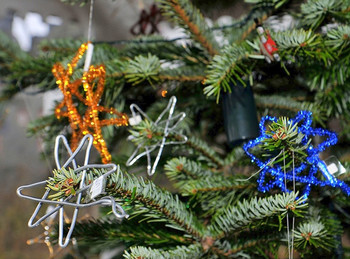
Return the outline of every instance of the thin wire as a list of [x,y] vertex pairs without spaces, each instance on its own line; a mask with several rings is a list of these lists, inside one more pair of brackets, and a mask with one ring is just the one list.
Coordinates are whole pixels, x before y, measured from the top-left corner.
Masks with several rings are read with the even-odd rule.
[[[142,111],[142,110],[138,105],[134,104],[130,104],[130,109],[133,117],[136,117],[138,112],[140,114],[146,119],[152,122],[156,126],[163,124],[165,124],[163,131],[163,138],[159,141],[153,145],[143,147],[143,143],[140,143],[132,154],[129,158],[126,163],[127,167],[133,165],[137,160],[146,155],[147,159],[147,172],[150,177],[154,174],[162,153],[163,149],[165,145],[176,144],[182,144],[187,142],[187,137],[181,134],[176,132],[176,128],[181,121],[186,117],[186,113],[182,112],[176,115],[173,115],[176,103],[176,97],[172,96],[169,101],[167,106],[161,113],[155,121],[150,120],[146,113]],[[183,140],[170,141],[166,142],[168,135],[172,132],[178,134]],[[159,147],[159,150],[155,159],[152,166],[151,163],[151,158],[150,153]],[[167,119],[163,119],[163,117],[167,112],[169,113]],[[141,148],[145,148],[145,152],[139,153],[139,152]],[[171,127],[170,122],[175,122]]]
[[[75,195],[71,195],[66,198],[59,201],[55,201],[47,199],[51,190],[47,189],[42,198],[38,198],[21,193],[25,189],[30,189],[34,187],[44,185],[46,186],[47,182],[46,180],[31,184],[18,187],[17,193],[20,197],[39,202],[34,212],[28,222],[28,227],[35,227],[55,213],[59,210],[59,217],[58,244],[62,247],[66,247],[70,241],[76,222],[78,214],[80,208],[90,207],[96,205],[110,205],[114,214],[117,218],[123,218],[128,216],[120,205],[116,203],[115,199],[111,196],[103,197],[101,199],[86,203],[81,203],[82,196],[84,192],[92,188],[94,181],[88,185],[85,186],[85,174],[87,169],[100,168],[111,169],[107,172],[103,174],[104,179],[116,171],[119,174],[120,167],[113,164],[90,164],[88,163],[93,140],[93,136],[88,134],[83,137],[74,153],[69,147],[67,139],[62,135],[56,136],[55,149],[55,161],[58,169],[64,168],[70,164],[73,164],[74,173],[78,173],[82,174],[80,187],[76,192],[77,197],[74,203],[69,201],[74,198]],[[73,217],[68,228],[68,232],[64,238],[64,206],[74,207]],[[69,157],[61,167],[58,151],[62,142],[68,151]],[[82,149],[86,142],[88,142],[85,153],[84,166],[80,167],[76,165],[75,159],[77,155]],[[59,205],[47,212],[40,218],[36,222],[35,220],[43,204]]]
[[[287,234],[288,250],[288,257],[289,259],[293,258],[291,256],[291,249],[290,240],[289,223],[289,219],[288,210],[287,213],[287,218],[286,216],[287,222]],[[283,147],[283,157],[284,173],[285,188],[287,191],[286,171],[285,156],[284,151],[285,153],[285,149]]]
[[[292,226],[292,238],[291,243],[292,255],[292,259],[293,259],[293,255],[294,241],[294,235],[295,221],[295,217],[293,213]],[[294,151],[292,151],[292,155],[293,175],[293,191],[295,194],[295,172],[294,155]]]
[[93,10],[94,0],[91,0],[90,5],[89,17],[88,28],[88,35],[87,40],[90,41],[91,39],[92,23],[93,14]]
[[245,179],[237,179],[237,181],[247,181],[249,180],[257,174],[261,172],[264,168],[272,163],[280,156],[283,151],[283,149],[278,155],[271,160],[263,167],[255,173],[253,174],[249,177]]
[[92,43],[96,44],[100,44],[104,43],[112,45],[118,45],[134,43],[137,44],[142,44],[161,43],[168,43],[177,41],[182,40],[189,40],[192,38],[185,36],[183,37],[179,37],[171,39],[166,39],[150,40],[146,40],[142,38],[141,39],[129,40],[124,40],[106,41],[95,41]]

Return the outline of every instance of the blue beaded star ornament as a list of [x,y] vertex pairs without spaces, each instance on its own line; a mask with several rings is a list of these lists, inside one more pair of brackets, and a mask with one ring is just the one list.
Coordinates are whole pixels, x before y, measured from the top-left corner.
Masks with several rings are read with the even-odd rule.
[[[303,159],[299,159],[294,167],[294,153],[293,146],[291,149],[293,153],[293,168],[286,166],[285,161],[286,154],[288,150],[280,150],[271,148],[264,156],[269,158],[265,161],[250,152],[251,149],[257,146],[263,147],[268,142],[277,144],[271,145],[276,147],[285,140],[286,136],[283,132],[284,128],[280,131],[270,131],[266,129],[266,123],[276,123],[279,121],[276,117],[268,116],[263,117],[259,124],[260,132],[260,136],[244,145],[243,148],[246,153],[251,159],[252,162],[257,164],[261,169],[258,180],[258,191],[266,192],[275,186],[285,192],[289,192],[286,182],[296,182],[305,185],[304,190],[300,192],[303,198],[307,198],[313,185],[322,187],[325,186],[340,188],[345,194],[350,195],[350,187],[342,181],[334,177],[328,170],[326,165],[319,157],[319,153],[323,151],[330,146],[336,144],[338,136],[334,133],[324,129],[311,127],[312,119],[312,113],[308,111],[299,111],[295,118],[286,120],[287,127],[294,131],[295,139],[299,139],[298,143],[299,149],[303,147],[303,151],[298,152],[303,155]],[[317,145],[312,145],[311,138],[315,136],[327,137],[327,138]],[[317,177],[317,172],[321,172],[324,179]]]
[[[152,176],[155,172],[165,145],[183,144],[187,141],[187,137],[176,130],[179,124],[187,115],[183,112],[174,115],[175,106],[177,100],[175,96],[172,96],[169,101],[167,106],[161,113],[155,121],[152,121],[147,115],[140,107],[135,104],[130,104],[130,109],[132,113],[132,116],[129,120],[129,124],[132,126],[136,126],[142,122],[141,114],[144,118],[143,121],[149,123],[151,127],[156,128],[162,131],[162,136],[155,141],[151,143],[151,141],[141,141],[137,146],[135,150],[129,158],[126,163],[127,167],[132,165],[143,156],[146,156],[147,160],[147,172],[149,176]],[[157,149],[158,147],[158,152],[152,166],[151,153]],[[179,137],[177,140],[168,140],[169,134],[174,133]],[[135,136],[140,134],[134,131],[135,134],[128,136],[131,141],[135,140]],[[150,132],[150,136],[148,140],[152,139],[152,132]],[[165,117],[167,113],[169,115]]]
[[[28,227],[35,227],[37,226],[46,219],[54,215],[59,211],[59,236],[58,240],[59,246],[64,247],[68,245],[75,226],[78,215],[79,209],[96,205],[110,205],[115,216],[120,219],[128,217],[123,208],[118,204],[116,202],[114,198],[110,196],[106,196],[99,199],[95,199],[102,193],[101,184],[110,175],[115,172],[119,173],[119,167],[114,164],[89,164],[90,153],[93,142],[93,137],[88,134],[83,138],[74,152],[70,148],[67,139],[62,135],[57,136],[54,149],[55,162],[58,170],[64,170],[70,163],[73,167],[74,173],[80,177],[79,189],[74,191],[76,193],[68,195],[68,197],[57,200],[50,199],[49,193],[53,190],[47,187],[42,199],[21,193],[24,190],[43,185],[47,186],[48,181],[47,180],[27,185],[21,186],[17,189],[17,193],[20,197],[39,202],[34,212],[28,222]],[[65,238],[64,237],[64,210],[65,206],[72,207],[74,208],[72,219]],[[90,183],[86,184],[87,171],[92,169],[106,169],[108,171]],[[84,160],[84,166],[77,166],[76,157],[83,147],[86,141],[88,141]],[[61,140],[69,155],[69,157],[63,165],[61,165],[59,157],[59,151]],[[35,220],[39,212],[44,204],[53,205],[57,205],[52,209],[47,210],[45,214],[36,221]]]

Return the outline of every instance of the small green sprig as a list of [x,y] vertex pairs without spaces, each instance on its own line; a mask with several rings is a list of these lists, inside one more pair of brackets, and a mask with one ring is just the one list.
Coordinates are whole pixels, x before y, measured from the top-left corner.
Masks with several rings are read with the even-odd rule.
[[294,159],[295,162],[300,161],[305,161],[307,155],[304,150],[309,146],[311,139],[305,145],[301,142],[305,135],[299,132],[298,131],[298,123],[290,123],[288,117],[281,117],[276,122],[272,122],[269,126],[269,130],[265,133],[272,138],[266,138],[261,148],[266,152],[264,156],[269,156],[278,154],[281,154],[281,157],[272,161],[272,164],[275,164],[285,160],[285,170],[294,162],[292,156],[295,156]]
[[70,168],[68,169],[63,168],[59,170],[54,169],[53,173],[53,177],[49,177],[48,181],[47,179],[47,184],[46,189],[50,189],[57,192],[53,194],[48,196],[49,199],[54,200],[59,200],[63,198],[65,198],[71,195],[75,195],[81,181],[81,174],[77,175],[74,171],[74,170]]
[[[49,177],[47,181],[46,189],[49,189],[55,192],[54,194],[48,196],[49,199],[54,200],[58,200],[66,198],[70,196],[75,196],[77,193],[80,187],[79,188],[82,178],[82,173],[77,173],[74,169],[70,168],[66,169],[67,168],[62,168],[59,170],[54,169],[53,173],[53,177]],[[86,171],[85,186],[91,184],[95,179],[103,174],[103,171],[94,168],[91,170]]]
[[337,215],[325,210],[326,211],[322,211],[318,208],[310,207],[309,210],[308,220],[304,221],[300,224],[298,226],[294,232],[295,244],[298,249],[306,249],[311,246],[320,247],[330,252],[332,248],[338,247],[340,241],[333,237],[343,234],[341,223],[337,219]]
[[159,127],[155,125],[151,122],[146,119],[142,121],[138,124],[139,125],[134,126],[132,130],[129,131],[133,137],[132,142],[133,142],[137,145],[141,144],[145,146],[150,146],[154,145],[163,138],[163,134],[160,133],[164,131],[163,127]]
[[157,56],[152,55],[148,52],[148,56],[144,56],[140,55],[136,56],[133,60],[130,60],[126,68],[126,72],[125,77],[130,84],[131,82],[134,86],[135,85],[139,84],[146,80],[147,80],[149,84],[153,85],[153,82],[156,82],[158,80],[157,76],[160,70],[161,66],[160,61]]

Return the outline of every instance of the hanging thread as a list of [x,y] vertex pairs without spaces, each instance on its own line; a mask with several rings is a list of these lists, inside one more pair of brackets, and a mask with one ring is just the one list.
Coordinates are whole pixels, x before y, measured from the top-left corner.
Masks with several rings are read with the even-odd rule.
[[90,41],[91,41],[91,36],[92,26],[93,10],[94,0],[91,0],[90,5],[89,17],[88,26],[88,33],[87,40]]
[[284,151],[283,149],[279,154],[272,159],[263,167],[249,177],[245,179],[237,179],[237,181],[247,181],[251,179],[253,177],[259,173],[266,167],[272,164]]
[[[286,220],[287,224],[287,235],[288,251],[288,258],[291,259],[291,248],[290,239],[289,222],[289,215],[287,210]],[[285,150],[283,147],[283,160],[284,176],[284,180],[285,188],[287,191],[287,182],[286,171],[285,154]]]
[[[295,217],[293,214],[292,221],[292,228],[290,232],[289,216],[288,212],[286,217],[287,223],[287,232],[288,252],[288,257],[289,259],[293,259],[294,241],[294,237],[295,221]],[[293,180],[293,191],[295,194],[295,174],[294,151],[292,151],[292,167],[293,177],[292,182]],[[287,181],[286,172],[285,155],[282,156],[284,156],[283,160],[284,172],[284,178],[285,188],[287,191]],[[285,149],[284,148],[283,151],[283,155],[285,151]]]
[[[293,258],[294,239],[295,220],[295,217],[293,213],[292,224],[292,232],[291,230],[292,234],[291,240],[292,258]],[[295,191],[295,166],[294,151],[292,151],[292,162],[293,170],[292,168],[293,172],[293,192],[295,193],[296,189]]]

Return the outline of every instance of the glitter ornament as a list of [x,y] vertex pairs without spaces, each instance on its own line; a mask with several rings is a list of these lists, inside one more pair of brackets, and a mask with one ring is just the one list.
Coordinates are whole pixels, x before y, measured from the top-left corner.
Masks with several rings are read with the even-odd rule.
[[[61,63],[57,63],[53,65],[52,72],[56,79],[56,82],[64,96],[62,102],[57,105],[55,109],[55,114],[58,120],[67,116],[72,130],[71,147],[74,152],[80,139],[85,135],[90,134],[95,138],[93,144],[101,155],[103,164],[111,162],[111,156],[107,148],[107,146],[103,137],[101,127],[109,125],[114,125],[119,126],[128,125],[128,115],[118,112],[116,109],[99,106],[99,102],[104,91],[105,77],[105,65],[91,66],[84,72],[82,77],[72,82],[71,77],[78,62],[81,59],[89,44],[82,44],[77,53],[73,58],[71,62],[67,64],[66,70]],[[83,117],[79,112],[75,103],[77,100],[84,104],[86,108]],[[103,112],[117,116],[114,118],[100,120],[99,114]]]
[[[277,118],[269,116],[262,117],[259,125],[260,129],[260,136],[244,145],[243,148],[246,153],[251,159],[252,162],[257,164],[261,169],[258,180],[258,189],[263,192],[268,192],[272,187],[277,187],[285,192],[289,192],[284,181],[289,182],[293,181],[305,185],[304,189],[301,193],[304,198],[307,198],[313,185],[322,187],[327,186],[340,188],[345,194],[350,195],[350,187],[340,180],[334,177],[328,170],[326,165],[319,157],[319,153],[323,151],[330,146],[336,144],[337,140],[336,134],[327,130],[320,128],[311,128],[312,118],[312,113],[308,111],[299,111],[296,117],[288,120],[287,125],[295,126],[299,134],[304,137],[300,140],[300,145],[305,147],[305,158],[294,167],[288,170],[281,162],[277,162],[272,165],[272,160],[276,160],[276,157],[263,161],[259,158],[250,152],[252,148],[263,144],[270,139],[278,141],[283,141],[288,137],[279,131],[269,135],[265,125],[268,122],[278,122]],[[319,144],[314,147],[311,143],[311,137],[316,136],[323,136],[327,138]],[[285,151],[284,150],[270,150],[272,153],[264,155],[270,155]],[[319,170],[322,174],[324,179],[318,179],[316,174]]]

